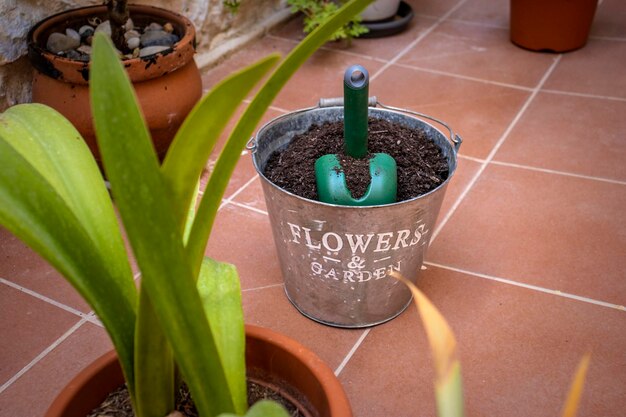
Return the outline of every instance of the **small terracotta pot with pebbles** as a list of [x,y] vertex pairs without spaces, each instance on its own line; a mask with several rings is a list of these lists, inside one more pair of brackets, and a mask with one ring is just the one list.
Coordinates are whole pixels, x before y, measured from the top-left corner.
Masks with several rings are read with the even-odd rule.
[[[192,23],[185,17],[165,9],[140,5],[129,5],[129,18],[123,26],[124,47],[118,51],[133,84],[142,110],[150,130],[158,156],[163,158],[179,126],[202,94],[201,78],[193,57],[195,50],[195,30]],[[28,34],[29,58],[35,69],[33,84],[33,101],[51,106],[70,120],[81,134],[99,162],[100,161],[90,109],[88,88],[91,43],[94,33],[103,32],[111,36],[111,29],[106,6],[92,6],[63,12],[45,19],[34,26]]]

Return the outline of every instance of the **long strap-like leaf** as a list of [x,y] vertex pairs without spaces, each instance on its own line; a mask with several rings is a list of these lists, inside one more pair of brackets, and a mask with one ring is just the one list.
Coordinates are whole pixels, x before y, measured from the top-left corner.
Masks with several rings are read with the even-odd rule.
[[280,58],[278,54],[272,54],[260,60],[254,64],[230,76],[219,83],[194,107],[177,133],[169,149],[162,166],[162,172],[170,189],[176,217],[182,221],[186,219],[185,213],[190,205],[195,186],[214,146],[231,117],[248,93]]
[[129,81],[108,39],[96,33],[92,58],[91,82],[91,99],[97,136],[107,174],[135,256],[142,272],[142,290],[147,290],[156,315],[171,345],[177,362],[201,415],[210,416],[234,410],[228,386],[201,302],[183,245],[181,232],[168,195],[168,190]]
[[218,160],[205,190],[205,195],[211,198],[203,198],[198,209],[198,214],[192,229],[188,246],[194,274],[199,271],[205,249],[221,199],[243,148],[268,107],[282,88],[301,65],[321,46],[329,39],[332,34],[365,8],[373,0],[352,0],[347,3],[331,18],[322,24],[293,49],[255,96],[231,134]]
[[[134,377],[133,370],[133,339],[135,320],[135,305],[129,297],[123,277],[113,276],[110,272],[109,263],[114,261],[103,256],[98,242],[91,238],[72,210],[51,185],[29,162],[6,141],[6,131],[1,131],[0,136],[0,217],[0,223],[31,247],[57,269],[77,290],[94,310],[106,328],[116,348],[125,375],[132,393]],[[5,125],[7,120],[2,118],[0,125]]]

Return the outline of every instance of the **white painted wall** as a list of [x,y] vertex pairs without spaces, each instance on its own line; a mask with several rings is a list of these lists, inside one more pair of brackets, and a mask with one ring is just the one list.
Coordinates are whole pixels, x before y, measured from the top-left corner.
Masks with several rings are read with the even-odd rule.
[[[146,4],[167,8],[185,15],[193,21],[197,30],[198,51],[201,57],[206,57],[200,60],[202,64],[209,64],[216,56],[209,51],[226,51],[229,45],[235,46],[261,32],[266,28],[289,16],[284,0],[242,0],[237,14],[232,14],[223,5],[222,0],[134,0],[133,3]],[[52,14],[73,8],[103,3],[103,0],[0,0],[0,111],[14,104],[30,101],[31,68],[26,56],[26,36],[29,29],[38,21]]]

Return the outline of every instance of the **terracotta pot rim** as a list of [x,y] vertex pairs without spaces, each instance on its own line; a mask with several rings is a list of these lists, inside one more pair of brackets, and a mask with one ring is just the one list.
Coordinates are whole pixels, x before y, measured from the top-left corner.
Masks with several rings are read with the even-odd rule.
[[[345,392],[334,372],[313,352],[293,339],[269,329],[253,325],[246,324],[245,328],[246,338],[251,338],[264,343],[276,350],[286,353],[290,356],[296,357],[319,382],[322,388],[323,394],[328,402],[328,417],[352,417],[352,411]],[[117,353],[113,350],[99,357],[82,370],[68,383],[54,400],[46,412],[45,417],[63,417],[76,397],[80,396],[84,386],[94,379],[99,374],[108,370],[110,374],[113,363],[117,361]],[[121,380],[121,371],[118,366],[116,370]]]
[[[186,17],[170,10],[154,6],[130,4],[129,9],[131,15],[150,16],[170,21],[182,35],[180,39],[172,49],[141,58],[126,59],[122,61],[129,74],[132,82],[139,82],[162,76],[183,66],[193,58],[196,46],[195,29],[193,23]],[[40,21],[30,29],[27,38],[29,59],[36,70],[50,77],[68,82],[80,84],[88,84],[88,74],[90,62],[79,61],[56,55],[45,48],[44,41],[40,37],[43,33],[53,31],[56,26],[65,26],[70,18],[74,16],[86,18],[91,15],[100,14],[106,14],[106,5],[94,5],[67,10],[48,17]]]

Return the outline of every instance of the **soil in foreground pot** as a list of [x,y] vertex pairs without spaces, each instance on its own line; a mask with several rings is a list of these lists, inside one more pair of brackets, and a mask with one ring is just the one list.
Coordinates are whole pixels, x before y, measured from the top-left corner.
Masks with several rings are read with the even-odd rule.
[[[126,384],[114,391],[106,398],[98,407],[85,417],[135,417]],[[286,408],[290,417],[304,417],[298,407],[277,392],[269,387],[263,385],[249,380],[247,384],[249,406],[261,400],[272,400],[278,402]],[[198,417],[199,415],[187,388],[184,384],[178,392],[176,400],[176,410],[180,412],[184,417]]]
[[423,131],[412,129],[380,119],[370,118],[368,125],[369,136],[368,143],[370,155],[362,159],[356,159],[345,155],[343,148],[343,121],[333,122],[311,127],[308,131],[295,137],[286,148],[271,155],[266,165],[264,175],[273,183],[285,190],[307,199],[318,200],[314,163],[320,157],[327,154],[337,154],[346,177],[347,184],[354,198],[359,198],[364,195],[370,182],[369,159],[376,153],[387,153],[396,160],[398,172],[398,202],[414,198],[435,189],[448,178],[449,173],[447,160],[437,145],[427,138]]

